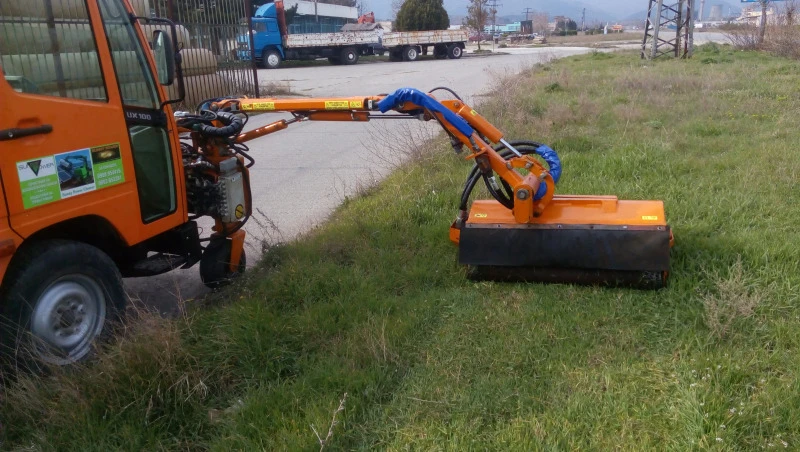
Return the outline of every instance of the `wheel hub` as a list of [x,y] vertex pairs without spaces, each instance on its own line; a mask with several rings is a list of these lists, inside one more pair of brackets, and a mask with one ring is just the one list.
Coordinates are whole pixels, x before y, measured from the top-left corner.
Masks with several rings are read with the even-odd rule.
[[44,290],[35,305],[31,317],[30,330],[33,336],[34,346],[41,358],[48,362],[60,364],[64,361],[73,361],[82,357],[91,350],[92,342],[102,329],[105,319],[105,293],[96,281],[84,275],[68,275],[57,280]]

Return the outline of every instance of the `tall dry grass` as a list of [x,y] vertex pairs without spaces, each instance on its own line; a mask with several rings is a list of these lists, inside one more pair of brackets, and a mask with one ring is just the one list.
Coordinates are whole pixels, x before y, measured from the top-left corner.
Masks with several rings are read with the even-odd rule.
[[798,25],[798,12],[800,12],[800,4],[795,0],[787,0],[777,7],[777,17],[774,23],[768,25],[762,42],[760,38],[760,31],[757,25],[741,25],[729,26],[725,28],[725,34],[732,45],[739,50],[759,50],[766,51],[778,56],[796,59],[800,59],[800,25]]

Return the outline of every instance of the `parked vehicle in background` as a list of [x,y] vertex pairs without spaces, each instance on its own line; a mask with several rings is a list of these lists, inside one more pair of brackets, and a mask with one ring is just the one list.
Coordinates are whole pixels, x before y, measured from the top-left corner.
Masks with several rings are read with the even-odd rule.
[[472,42],[484,41],[488,41],[492,39],[492,35],[488,33],[475,33],[469,36],[469,41]]
[[281,0],[260,6],[252,19],[252,50],[249,36],[243,35],[238,38],[239,49],[237,53],[239,59],[248,60],[254,57],[260,67],[273,69],[279,67],[283,60],[310,60],[326,57],[331,64],[356,64],[361,56],[389,53],[391,61],[414,61],[431,50],[436,58],[459,59],[462,55],[468,38],[466,32],[459,30],[439,30],[415,32],[403,32],[385,33],[379,25],[367,21],[355,27],[345,26],[342,31],[331,33],[318,33],[288,34],[283,3]]
[[250,50],[249,36],[244,35],[239,37],[239,59],[249,60],[253,54],[260,67],[274,69],[279,67],[283,60],[308,60],[326,57],[333,64],[356,64],[362,55],[371,55],[375,46],[380,42],[380,33],[377,29],[369,31],[352,31],[329,33],[288,34],[284,14],[283,1],[278,2],[266,4],[258,8],[252,20],[253,28],[252,33],[254,52]]

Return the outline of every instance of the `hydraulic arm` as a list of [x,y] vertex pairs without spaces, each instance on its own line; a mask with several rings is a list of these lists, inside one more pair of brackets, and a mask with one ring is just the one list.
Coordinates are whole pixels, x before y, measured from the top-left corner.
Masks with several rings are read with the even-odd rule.
[[[285,129],[292,124],[304,121],[338,121],[365,122],[377,119],[416,119],[438,122],[447,133],[456,152],[464,154],[476,164],[466,180],[457,217],[450,229],[450,239],[458,244],[460,262],[469,266],[472,276],[480,278],[631,285],[641,287],[659,287],[664,286],[669,268],[670,230],[665,221],[663,203],[659,201],[621,201],[612,196],[555,195],[556,184],[561,176],[561,163],[556,152],[547,146],[533,141],[507,141],[503,133],[447,88],[438,88],[428,93],[404,87],[388,95],[320,99],[224,98],[207,101],[200,108],[200,116],[187,116],[178,123],[193,135],[193,150],[213,166],[235,154],[243,166],[253,159],[244,151],[246,142]],[[243,133],[243,116],[261,112],[289,112],[292,116]],[[483,180],[493,200],[475,201],[469,209],[469,196],[479,180]],[[240,225],[218,221],[216,233],[240,229]],[[450,91],[456,99],[437,100],[432,93],[438,90]],[[245,206],[245,216],[250,212],[248,187]]]

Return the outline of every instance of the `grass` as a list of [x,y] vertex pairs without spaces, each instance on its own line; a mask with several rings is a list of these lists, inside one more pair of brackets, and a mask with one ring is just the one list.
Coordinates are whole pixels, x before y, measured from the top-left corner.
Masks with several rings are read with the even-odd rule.
[[547,141],[561,152],[565,170],[560,193],[611,194],[637,199],[663,199],[676,237],[670,287],[656,292],[555,285],[467,282],[446,236],[469,165],[455,157],[444,139],[362,197],[346,201],[328,224],[296,243],[275,248],[238,288],[224,291],[184,320],[169,321],[145,315],[87,367],[36,378],[23,376],[2,394],[0,448],[108,450],[113,449],[358,449],[539,450],[543,449],[646,450],[797,448],[800,443],[800,276],[798,119],[800,71],[797,62],[720,47],[704,47],[692,61],[641,61],[632,54],[590,54],[535,67],[500,83],[493,98],[479,109],[510,137]]

